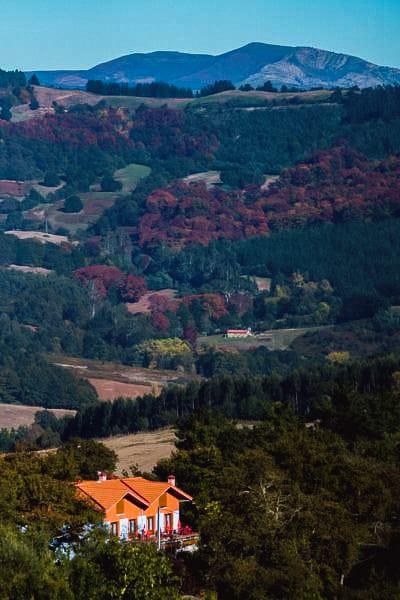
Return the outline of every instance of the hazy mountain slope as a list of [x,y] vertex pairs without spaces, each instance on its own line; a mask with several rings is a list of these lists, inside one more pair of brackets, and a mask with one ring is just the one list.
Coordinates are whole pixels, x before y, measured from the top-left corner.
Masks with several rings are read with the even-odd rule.
[[162,51],[145,54],[139,53],[124,56],[96,66],[87,72],[88,78],[93,79],[111,80],[121,82],[151,81],[153,80],[173,82],[192,72],[207,68],[215,60],[214,56],[202,54],[188,54],[177,52],[160,52]]
[[364,87],[375,86],[381,84],[400,84],[400,70],[387,67],[381,67],[356,57],[310,48],[301,48],[293,50],[283,58],[271,64],[267,64],[258,72],[246,78],[245,82],[257,86],[268,80],[277,85],[283,84],[308,88],[317,86],[330,87],[349,87],[353,85]]
[[247,78],[251,74],[259,72],[266,64],[273,63],[282,59],[293,50],[291,47],[280,46],[276,45],[257,43],[251,43],[241,48],[230,51],[219,56],[214,57],[211,63],[202,69],[184,76],[174,82],[178,85],[187,85],[196,88],[217,80],[226,79],[238,83]]
[[85,88],[88,79],[86,71],[62,70],[58,70],[56,71],[29,71],[25,73],[29,78],[34,72],[38,76],[42,85],[49,86],[67,88]]
[[100,64],[86,71],[60,71],[38,72],[39,77],[44,84],[65,87],[83,87],[88,79],[133,83],[140,81],[164,81],[181,86],[197,89],[218,79],[228,79],[237,84],[246,82],[256,86],[268,80],[277,86],[285,85],[305,88],[320,87],[350,87],[354,85],[361,87],[375,86],[381,84],[400,84],[400,69],[378,66],[357,57],[306,47],[292,47],[258,43],[251,43],[241,48],[216,56],[205,54],[192,54],[173,52],[134,53]]

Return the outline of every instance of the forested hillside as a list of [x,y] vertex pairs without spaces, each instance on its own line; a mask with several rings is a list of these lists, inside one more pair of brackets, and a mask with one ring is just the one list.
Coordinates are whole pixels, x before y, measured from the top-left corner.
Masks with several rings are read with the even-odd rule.
[[[237,97],[228,82],[218,82],[192,101],[154,108],[148,87],[139,88],[140,97],[119,98],[120,87],[106,89],[107,100],[69,107],[55,103],[40,107],[39,80],[27,82],[20,73],[0,73],[0,403],[40,407],[33,424],[0,431],[0,475],[1,551],[0,582],[9,570],[5,598],[144,598],[143,586],[157,576],[161,593],[154,600],[178,597],[180,592],[225,600],[258,600],[262,598],[395,599],[399,594],[398,542],[399,496],[400,251],[400,99],[398,87],[284,94],[268,90],[261,99],[244,90]],[[171,459],[160,463],[151,477],[165,477],[172,472],[197,501],[184,517],[200,532],[200,550],[190,558],[171,562],[152,548],[105,542],[102,532],[82,530],[85,523],[96,522],[96,515],[74,497],[68,482],[115,469],[115,456],[91,439],[168,427],[178,428],[178,447]],[[150,391],[141,397],[100,401],[86,363],[95,361],[99,380],[119,376],[122,363],[132,369],[128,382]],[[47,408],[77,411],[59,420]],[[157,83],[152,88],[160,97],[172,89]],[[68,556],[56,550],[62,541],[74,550]],[[17,582],[12,565],[27,565]],[[34,450],[60,447],[46,456]],[[236,420],[256,423],[255,427],[237,426]]]
[[[374,343],[368,349],[358,327],[353,328],[358,356],[397,346],[397,338],[391,334],[400,298],[398,275],[398,247],[400,122],[397,87],[336,92],[303,106],[302,97],[274,100],[251,110],[232,103],[191,105],[184,109],[151,109],[144,105],[133,111],[99,105],[54,109],[54,113],[17,123],[1,122],[0,171],[4,178],[25,180],[25,197],[15,197],[7,191],[0,202],[1,228],[14,235],[0,235],[2,321],[29,333],[38,352],[55,352],[98,359],[119,360],[129,364],[196,371],[201,375],[235,369],[285,369],[305,359],[287,348],[285,354],[258,348],[259,365],[240,348],[223,358],[220,350],[207,349],[198,338],[239,327],[250,327],[255,333],[287,327],[324,327],[366,318]],[[116,174],[126,164],[147,166],[146,176],[133,180],[128,193]],[[22,238],[22,232],[33,238],[42,230],[63,235],[58,245]],[[64,214],[64,227],[53,230],[51,214]],[[96,211],[83,229],[78,228],[87,211]],[[17,270],[48,269],[47,277]],[[260,289],[254,277],[267,278],[268,286]]]

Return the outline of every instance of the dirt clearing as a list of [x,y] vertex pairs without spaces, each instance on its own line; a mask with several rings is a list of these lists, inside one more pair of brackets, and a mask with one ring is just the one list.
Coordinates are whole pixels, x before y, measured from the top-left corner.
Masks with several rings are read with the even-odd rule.
[[65,244],[71,245],[67,237],[62,235],[56,235],[43,232],[39,231],[26,231],[14,230],[10,230],[5,232],[5,234],[14,236],[21,240],[33,239],[43,244],[48,243],[52,243],[56,245],[60,245]]
[[134,384],[105,379],[88,378],[88,380],[95,388],[100,400],[105,401],[111,400],[112,401],[119,397],[128,398],[135,398],[140,397],[146,394],[159,393],[159,389],[156,385],[146,384]]
[[184,182],[188,184],[195,183],[204,183],[208,189],[212,188],[216,185],[221,184],[221,175],[220,171],[208,171],[206,172],[196,173],[188,176],[183,179]]

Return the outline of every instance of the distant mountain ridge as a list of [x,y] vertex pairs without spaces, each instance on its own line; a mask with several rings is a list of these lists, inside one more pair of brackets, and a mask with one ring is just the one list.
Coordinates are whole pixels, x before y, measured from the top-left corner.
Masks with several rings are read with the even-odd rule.
[[109,82],[127,83],[132,85],[139,82],[164,81],[178,86],[196,89],[220,79],[228,79],[237,85],[248,83],[254,86],[258,86],[269,80],[277,87],[284,85],[308,89],[315,87],[329,88],[358,86],[363,87],[392,84],[400,84],[400,69],[376,65],[360,58],[345,54],[341,54],[309,47],[295,47],[274,45],[254,42],[240,48],[216,56],[207,54],[192,54],[179,52],[163,51],[129,54],[98,65],[88,70],[72,71],[42,71],[36,72],[43,84],[59,87],[84,88],[88,79],[98,79]]

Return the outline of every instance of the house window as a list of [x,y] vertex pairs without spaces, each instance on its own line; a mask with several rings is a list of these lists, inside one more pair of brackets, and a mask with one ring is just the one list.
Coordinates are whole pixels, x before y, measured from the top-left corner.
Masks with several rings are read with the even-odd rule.
[[130,534],[134,534],[137,530],[137,524],[135,519],[131,519],[130,521],[129,519],[129,532]]
[[167,513],[169,514],[165,514],[165,526],[167,530],[173,529],[172,528],[173,521],[172,516],[173,516],[172,513]]
[[147,530],[150,531],[154,531],[154,518],[152,517],[148,517],[147,520]]
[[110,532],[112,536],[118,536],[118,523],[116,522],[112,522],[110,525]]
[[119,501],[116,506],[116,511],[119,515],[124,513],[124,501],[123,499]]

